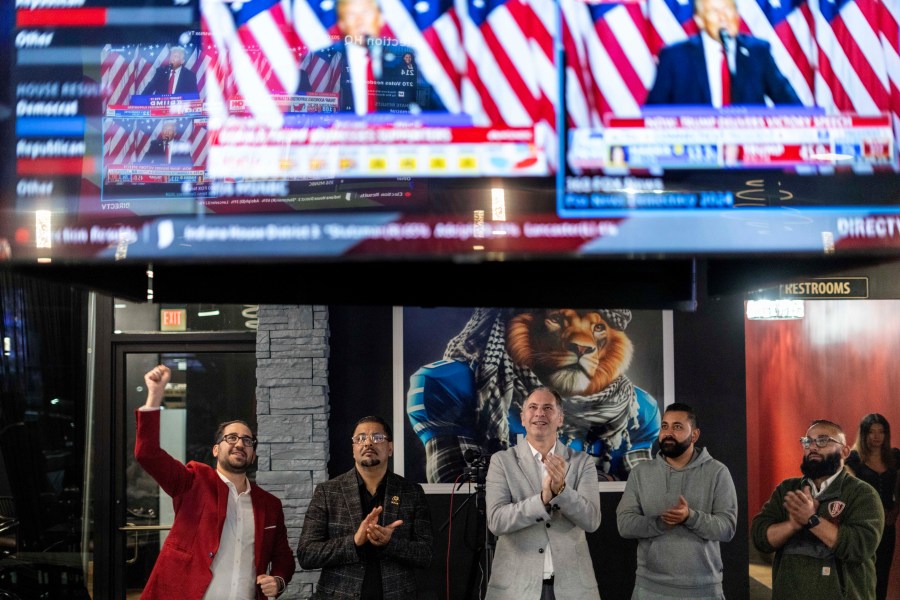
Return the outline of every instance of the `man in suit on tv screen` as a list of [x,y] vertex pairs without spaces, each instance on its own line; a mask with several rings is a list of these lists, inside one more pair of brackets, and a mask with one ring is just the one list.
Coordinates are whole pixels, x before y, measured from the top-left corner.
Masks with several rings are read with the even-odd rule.
[[186,52],[184,48],[179,46],[174,46],[169,51],[169,63],[164,67],[158,68],[151,80],[142,91],[142,95],[198,95],[198,87],[196,74],[185,66]]
[[646,100],[645,105],[678,104],[711,106],[716,108],[732,105],[766,105],[766,97],[775,105],[802,105],[792,86],[779,70],[775,62],[768,42],[739,32],[739,16],[734,0],[695,0],[693,18],[701,33],[683,41],[663,48],[660,52],[656,78]]
[[189,150],[191,145],[178,141],[177,136],[177,128],[175,120],[167,120],[162,126],[158,138],[150,142],[149,147],[139,163],[147,165],[159,165],[192,166],[193,162]]
[[[300,69],[299,92],[316,93],[339,93],[337,111],[363,115],[376,112],[407,113],[420,110],[441,111],[445,109],[434,89],[415,67],[415,56],[412,48],[403,45],[396,39],[382,35],[384,19],[377,0],[337,0],[336,8],[338,28],[342,37],[329,46],[316,51],[306,59]],[[339,69],[339,75],[335,74],[334,69]]]

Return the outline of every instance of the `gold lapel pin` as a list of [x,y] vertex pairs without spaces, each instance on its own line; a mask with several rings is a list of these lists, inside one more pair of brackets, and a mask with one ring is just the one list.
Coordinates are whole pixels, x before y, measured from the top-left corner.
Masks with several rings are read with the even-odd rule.
[[397,495],[391,497],[391,504],[395,505],[399,505],[400,501],[400,500],[399,496],[395,496]]

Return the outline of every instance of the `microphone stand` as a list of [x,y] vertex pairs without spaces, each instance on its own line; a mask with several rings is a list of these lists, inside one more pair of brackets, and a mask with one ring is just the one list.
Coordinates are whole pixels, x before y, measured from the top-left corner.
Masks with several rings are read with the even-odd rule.
[[486,513],[486,496],[485,483],[487,464],[482,458],[473,461],[464,471],[465,477],[457,487],[457,491],[466,482],[475,483],[475,490],[469,494],[465,501],[457,507],[445,523],[440,528],[441,533],[447,529],[453,518],[474,498],[476,510],[476,546],[473,551],[473,559],[466,588],[465,599],[480,600],[485,597],[494,550],[494,538],[487,526]]
[[[443,533],[448,528],[451,522],[456,516],[469,502],[474,497],[475,493],[469,493],[466,498],[453,512],[450,516],[439,529],[439,533]],[[457,487],[455,491],[458,491],[466,482],[471,483],[470,478],[464,478]]]

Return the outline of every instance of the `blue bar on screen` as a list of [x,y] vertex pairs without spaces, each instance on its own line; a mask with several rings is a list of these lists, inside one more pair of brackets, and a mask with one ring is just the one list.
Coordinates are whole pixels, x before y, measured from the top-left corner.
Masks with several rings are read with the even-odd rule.
[[20,137],[27,136],[62,137],[83,137],[86,129],[86,121],[84,116],[75,116],[71,117],[26,117],[18,118],[16,122],[16,135]]

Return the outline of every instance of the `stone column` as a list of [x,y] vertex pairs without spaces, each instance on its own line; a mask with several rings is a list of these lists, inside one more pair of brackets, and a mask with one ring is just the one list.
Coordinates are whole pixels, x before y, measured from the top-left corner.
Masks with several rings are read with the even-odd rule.
[[[258,468],[256,480],[259,485],[282,499],[291,548],[295,552],[307,507],[311,499],[315,484],[328,479],[329,437],[328,429],[329,409],[328,373],[329,335],[327,306],[261,305],[258,311],[258,324],[256,348],[257,372]],[[309,598],[320,572],[299,572],[299,568],[283,598]]]

